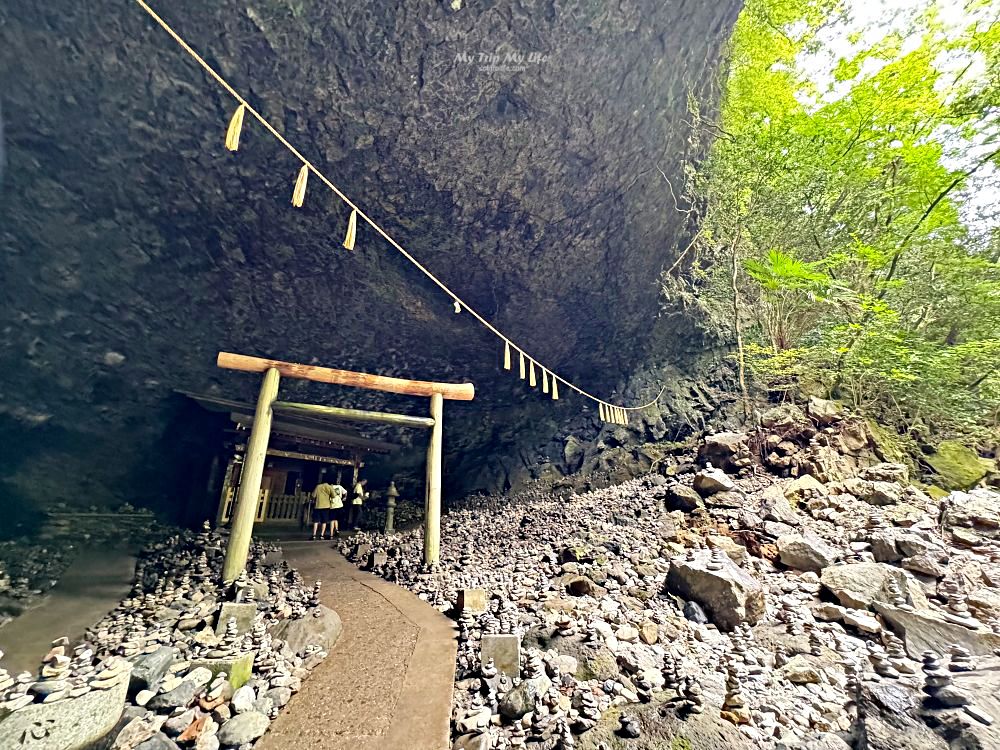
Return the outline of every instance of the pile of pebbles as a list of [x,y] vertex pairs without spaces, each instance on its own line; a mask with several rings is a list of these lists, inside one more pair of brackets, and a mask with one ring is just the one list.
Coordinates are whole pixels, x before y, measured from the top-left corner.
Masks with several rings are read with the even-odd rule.
[[[323,615],[318,599],[320,583],[306,587],[299,574],[281,559],[280,549],[272,544],[252,543],[246,570],[232,587],[220,583],[225,539],[206,524],[201,533],[183,532],[149,546],[140,554],[133,591],[76,644],[63,637],[54,642],[35,676],[28,672],[13,676],[0,668],[0,712],[21,710],[35,703],[69,702],[90,691],[115,687],[126,673],[131,683],[124,712],[107,743],[119,750],[137,748],[217,750],[220,746],[247,749],[264,733],[275,716],[327,654],[319,646],[307,645],[297,652],[270,633],[279,622],[292,621],[284,630],[291,631],[299,620],[308,633],[306,618]],[[215,633],[220,612],[227,602],[255,604],[257,613],[243,634],[233,616]],[[241,685],[236,688],[222,665],[233,664],[233,673],[252,659],[252,672],[240,676]]]
[[40,543],[25,539],[0,542],[0,627],[21,612],[37,604],[58,581],[75,554],[75,547],[71,544]]
[[[813,743],[846,749],[866,717],[858,709],[859,689],[882,685],[904,688],[924,711],[962,712],[964,723],[989,728],[994,719],[945,676],[970,670],[976,664],[965,636],[936,644],[938,654],[921,658],[915,639],[923,636],[921,620],[905,635],[894,632],[878,605],[966,628],[977,648],[987,643],[1000,611],[1000,556],[989,538],[972,550],[949,540],[946,517],[955,499],[936,502],[906,481],[905,467],[886,463],[824,483],[811,477],[779,478],[744,463],[731,474],[695,462],[689,475],[670,478],[655,475],[562,499],[540,491],[509,497],[473,497],[458,504],[442,520],[440,564],[422,565],[422,529],[390,535],[363,534],[341,544],[343,553],[459,620],[459,642],[453,710],[454,749],[599,747],[590,733],[609,732],[620,740],[641,738],[660,727],[667,747],[678,722],[715,722],[731,747],[766,748]],[[521,640],[520,669],[504,675],[492,660],[480,658],[483,635],[516,634]],[[837,588],[833,574],[863,568],[888,577],[867,602]],[[485,589],[486,612],[461,611],[463,589]],[[918,573],[920,552],[942,569]],[[690,576],[691,589],[682,597],[676,583]]]

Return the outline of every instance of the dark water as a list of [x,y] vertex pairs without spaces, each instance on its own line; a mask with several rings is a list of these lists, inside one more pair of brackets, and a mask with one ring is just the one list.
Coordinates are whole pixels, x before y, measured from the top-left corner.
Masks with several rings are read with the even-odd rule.
[[72,640],[83,635],[86,629],[95,623],[117,605],[118,601],[130,592],[136,559],[129,550],[102,548],[82,549],[43,603],[19,616],[0,629],[0,649],[5,652],[3,666],[13,673],[25,670],[35,672],[54,639],[66,635]]

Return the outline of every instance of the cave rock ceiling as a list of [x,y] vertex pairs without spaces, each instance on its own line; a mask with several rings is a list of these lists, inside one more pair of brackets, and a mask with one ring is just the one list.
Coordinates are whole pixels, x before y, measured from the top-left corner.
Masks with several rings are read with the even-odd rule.
[[[0,467],[6,492],[64,497],[66,486],[84,487],[92,503],[103,493],[149,493],[149,467],[182,442],[176,389],[252,400],[257,378],[215,369],[216,352],[227,350],[391,375],[477,383],[477,401],[452,412],[453,448],[491,439],[481,428],[498,414],[513,421],[527,393],[498,370],[501,346],[362,223],[353,253],[340,248],[349,210],[314,180],[301,210],[289,205],[297,162],[248,117],[237,155],[224,150],[223,138],[234,104],[133,2],[7,0],[0,8],[0,85],[6,162],[0,187],[3,340],[0,346],[0,421],[7,446]],[[606,396],[641,358],[658,305],[658,276],[690,229],[675,208],[663,175],[680,184],[682,163],[692,155],[686,114],[689,94],[709,109],[717,104],[721,52],[740,6],[736,0],[418,2],[174,0],[153,6],[340,187],[461,296],[546,365]],[[292,385],[285,395],[354,406],[424,409],[376,395]]]

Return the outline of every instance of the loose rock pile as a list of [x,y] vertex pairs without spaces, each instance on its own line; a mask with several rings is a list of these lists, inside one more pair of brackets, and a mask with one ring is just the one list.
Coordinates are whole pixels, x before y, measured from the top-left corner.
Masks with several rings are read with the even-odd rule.
[[[827,409],[805,431],[808,446],[782,444],[793,430],[754,439],[766,449],[764,465],[787,476],[778,478],[749,461],[751,438],[728,432],[688,472],[670,477],[656,475],[566,499],[533,492],[514,497],[480,497],[462,503],[443,518],[441,564],[430,570],[421,564],[422,532],[363,536],[341,546],[346,554],[457,618],[460,631],[453,719],[454,750],[518,747],[550,748],[665,747],[681,736],[695,748],[852,747],[878,732],[886,747],[908,748],[909,737],[922,736],[922,748],[949,747],[926,726],[945,726],[986,746],[1000,747],[993,716],[979,704],[993,697],[970,678],[965,689],[952,683],[986,665],[1000,666],[1000,518],[1000,495],[988,489],[952,494],[939,503],[909,482],[905,465],[861,465],[853,422],[841,432],[838,414]],[[913,726],[881,718],[907,712]]]
[[21,612],[35,604],[55,585],[72,558],[74,548],[61,545],[35,543],[25,540],[0,542],[0,627]]
[[310,588],[281,558],[281,551],[274,545],[253,543],[245,573],[230,588],[219,583],[225,540],[206,525],[201,533],[184,532],[147,548],[140,556],[133,591],[74,647],[64,637],[55,642],[36,676],[26,672],[13,677],[0,669],[0,735],[5,721],[35,704],[65,702],[67,720],[73,715],[72,702],[93,690],[107,690],[127,680],[129,697],[117,725],[103,742],[119,750],[168,750],[182,746],[199,750],[238,747],[247,750],[265,732],[272,720],[323,658],[335,634],[321,626],[337,616],[318,603],[319,583]]

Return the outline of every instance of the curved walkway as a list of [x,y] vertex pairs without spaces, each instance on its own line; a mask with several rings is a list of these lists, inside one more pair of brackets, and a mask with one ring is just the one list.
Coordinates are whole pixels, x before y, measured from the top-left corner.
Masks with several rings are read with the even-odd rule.
[[320,664],[258,744],[256,750],[293,750],[301,748],[332,750],[447,750],[456,649],[455,630],[450,620],[406,590],[360,570],[326,543],[281,541],[285,557],[308,581],[322,580],[322,603],[338,612],[343,622],[343,632],[327,659]]

